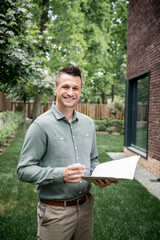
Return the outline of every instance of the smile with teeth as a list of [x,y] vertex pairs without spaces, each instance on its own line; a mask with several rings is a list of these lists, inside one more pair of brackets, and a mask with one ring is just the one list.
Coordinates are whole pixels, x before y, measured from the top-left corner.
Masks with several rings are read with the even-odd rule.
[[72,97],[64,97],[64,98],[67,102],[71,102],[76,99]]

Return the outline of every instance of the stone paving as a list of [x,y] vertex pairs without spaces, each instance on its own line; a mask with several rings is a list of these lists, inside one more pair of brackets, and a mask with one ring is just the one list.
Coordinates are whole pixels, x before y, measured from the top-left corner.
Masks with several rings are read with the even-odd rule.
[[[137,165],[135,173],[135,179],[139,181],[143,186],[147,188],[148,191],[159,199],[160,199],[160,181],[157,181],[158,177],[147,170],[138,164]],[[107,153],[111,158],[115,160],[118,159],[124,158],[126,157],[122,152],[118,153],[108,152]]]

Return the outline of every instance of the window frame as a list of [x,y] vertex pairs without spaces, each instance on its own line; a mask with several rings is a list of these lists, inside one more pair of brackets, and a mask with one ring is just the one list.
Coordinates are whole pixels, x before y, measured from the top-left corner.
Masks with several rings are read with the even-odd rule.
[[[126,85],[125,94],[126,98],[125,105],[125,121],[124,125],[125,129],[124,140],[124,146],[128,148],[127,149],[138,154],[147,159],[148,155],[148,129],[149,109],[149,95],[150,75],[150,71],[145,71],[145,72],[130,78],[126,80]],[[146,77],[148,77],[148,91],[147,110],[147,131],[146,146],[146,150],[141,148],[136,145],[133,144],[133,139],[137,138],[136,137],[136,130],[137,110],[137,81],[141,79]]]

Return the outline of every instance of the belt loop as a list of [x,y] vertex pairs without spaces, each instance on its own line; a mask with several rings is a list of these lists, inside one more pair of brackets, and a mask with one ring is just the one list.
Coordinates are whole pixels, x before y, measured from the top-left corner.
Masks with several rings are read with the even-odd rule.
[[64,201],[64,208],[66,208],[66,201]]

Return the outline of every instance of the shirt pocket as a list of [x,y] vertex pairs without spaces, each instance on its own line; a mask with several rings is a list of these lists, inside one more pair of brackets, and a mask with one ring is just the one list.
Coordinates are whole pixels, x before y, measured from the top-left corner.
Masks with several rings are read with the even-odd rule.
[[88,134],[86,134],[82,136],[84,151],[84,153],[88,155],[89,154],[91,153],[92,143],[92,135],[87,133]]
[[73,146],[72,140],[71,138],[63,137],[54,137],[53,141],[53,145],[54,149],[53,150],[54,152],[56,157],[59,158],[67,158],[72,156],[73,154],[73,149],[72,144]]

